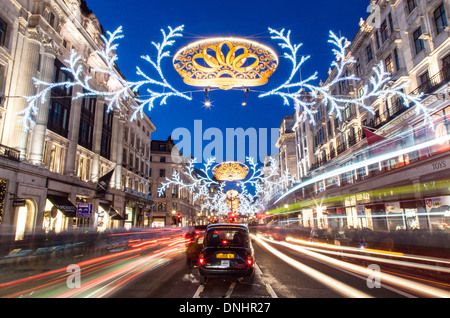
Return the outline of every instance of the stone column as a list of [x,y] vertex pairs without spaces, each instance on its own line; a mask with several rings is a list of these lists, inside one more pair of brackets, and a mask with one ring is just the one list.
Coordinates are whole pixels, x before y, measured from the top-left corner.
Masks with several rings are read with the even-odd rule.
[[92,150],[94,154],[93,156],[93,160],[91,172],[91,180],[96,182],[100,176],[100,157],[102,134],[103,121],[104,107],[104,100],[98,96],[97,99],[95,113],[94,129],[93,134],[93,145]]
[[[45,143],[45,136],[47,127],[48,119],[48,113],[49,111],[50,99],[48,95],[46,102],[38,104],[39,110],[36,119],[36,124],[32,130],[30,146],[30,153],[29,158],[30,162],[36,165],[43,165],[43,154]],[[56,50],[51,46],[47,46],[45,54],[42,55],[41,60],[41,80],[47,82],[52,82],[53,78],[54,66],[56,55]]]
[[115,188],[120,189],[121,187],[122,172],[123,154],[123,141],[125,122],[126,120],[123,115],[121,115],[118,121],[118,132],[116,140],[117,146],[116,150],[117,154],[116,163],[116,167],[114,175],[115,179]]
[[[79,131],[81,111],[81,107],[82,99],[80,98],[78,99],[72,100],[70,113],[68,135],[69,142],[69,146],[67,152],[65,165],[64,170],[64,175],[76,175],[75,166],[78,142]],[[82,89],[78,86],[74,86],[72,95],[76,97],[78,93],[82,93]]]
[[[39,63],[40,42],[41,34],[38,28],[29,30],[29,38],[26,38],[21,31],[18,36],[20,36],[22,41],[18,40],[18,46],[23,45],[17,49],[21,49],[23,53],[23,58],[18,60],[15,62],[18,67],[14,70],[18,76],[15,83],[16,87],[14,94],[16,96],[31,96],[35,94],[35,91],[33,79],[36,76]],[[20,156],[22,160],[26,158],[27,147],[29,132],[24,130],[23,122],[19,121],[23,117],[19,116],[16,116],[17,112],[23,111],[28,106],[25,98],[16,98],[8,106],[8,114],[7,118],[9,129],[5,130],[9,133],[7,140],[7,145],[20,150]]]
[[111,186],[115,188],[116,187],[116,183],[118,172],[117,174],[118,160],[119,142],[119,138],[120,116],[120,111],[118,110],[114,110],[113,113],[112,133],[111,140],[111,152],[110,159],[113,163],[115,167],[115,168],[111,181]]

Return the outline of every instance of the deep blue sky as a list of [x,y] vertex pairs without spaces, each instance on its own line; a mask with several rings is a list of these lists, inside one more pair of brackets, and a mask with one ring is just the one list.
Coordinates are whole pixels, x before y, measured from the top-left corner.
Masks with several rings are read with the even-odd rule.
[[[367,18],[366,8],[369,4],[369,0],[320,0],[234,1],[206,1],[104,0],[87,0],[87,5],[97,17],[105,30],[114,31],[118,26],[123,26],[124,39],[119,41],[118,56],[118,64],[121,70],[129,80],[138,80],[136,73],[136,66],[142,67],[148,75],[154,75],[148,63],[140,58],[141,55],[155,55],[156,51],[151,42],[162,42],[161,29],[184,25],[183,37],[178,39],[170,51],[172,55],[186,44],[206,37],[219,36],[231,36],[249,38],[260,42],[274,49],[280,58],[279,67],[266,85],[254,89],[266,91],[285,80],[291,67],[290,61],[282,57],[283,53],[277,42],[271,39],[267,28],[291,30],[291,38],[293,43],[304,43],[299,54],[312,56],[302,69],[302,77],[308,77],[318,70],[320,79],[326,79],[328,69],[333,59],[331,45],[327,43],[330,30],[351,40],[357,32],[360,17]],[[176,127],[194,128],[194,120],[202,120],[203,131],[210,127],[216,127],[222,130],[225,138],[225,128],[268,128],[278,127],[282,118],[293,113],[294,109],[283,105],[283,101],[278,97],[259,98],[257,93],[250,93],[247,107],[242,107],[243,93],[239,91],[212,91],[211,96],[214,105],[210,110],[203,107],[205,95],[201,93],[193,94],[193,101],[188,101],[175,97],[169,98],[166,105],[158,105],[148,114],[157,128],[151,139],[166,139]],[[188,91],[198,89],[184,84],[172,65],[172,58],[167,58],[163,60],[164,73],[174,87],[181,91]],[[203,147],[210,142],[204,140]]]

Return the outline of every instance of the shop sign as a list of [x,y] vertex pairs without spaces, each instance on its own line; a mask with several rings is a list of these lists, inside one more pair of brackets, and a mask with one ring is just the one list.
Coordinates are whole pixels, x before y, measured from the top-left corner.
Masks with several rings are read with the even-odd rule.
[[26,200],[24,199],[16,199],[14,200],[13,201],[13,207],[21,207],[26,206]]
[[93,203],[78,203],[77,208],[76,217],[83,218],[87,218],[92,217],[93,205]]

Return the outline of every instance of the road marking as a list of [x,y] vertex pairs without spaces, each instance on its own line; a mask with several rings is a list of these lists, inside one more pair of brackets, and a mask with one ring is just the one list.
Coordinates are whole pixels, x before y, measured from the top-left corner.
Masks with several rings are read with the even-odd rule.
[[271,284],[265,283],[265,282],[263,278],[263,274],[260,268],[256,262],[255,264],[255,270],[257,275],[259,276],[263,283],[266,287],[266,289],[272,298],[278,298],[277,294],[275,292],[271,286],[269,285]]
[[234,288],[236,284],[236,282],[233,282],[228,289],[228,290],[225,295],[225,298],[230,298],[231,295]]
[[200,294],[203,290],[204,289],[204,285],[199,285],[199,286],[196,291],[193,297],[194,298],[200,298]]
[[269,284],[266,284],[266,288],[269,293],[270,294],[272,298],[278,298],[277,294],[275,292]]

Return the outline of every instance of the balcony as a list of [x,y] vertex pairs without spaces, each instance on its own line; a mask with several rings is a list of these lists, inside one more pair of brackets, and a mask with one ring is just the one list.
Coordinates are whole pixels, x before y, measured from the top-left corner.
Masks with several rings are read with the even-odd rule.
[[434,91],[449,81],[450,77],[450,66],[446,66],[442,68],[440,72],[434,75],[427,80],[410,93],[412,95],[417,95],[421,93],[428,94],[432,93]]
[[149,195],[133,189],[123,186],[123,190],[124,192],[140,198],[145,199],[151,201],[153,201],[153,197]]

